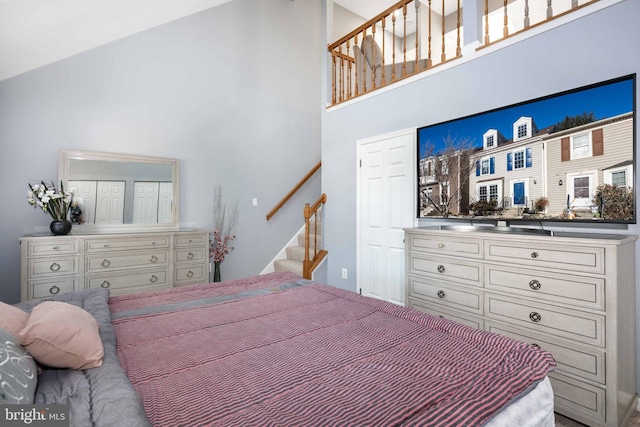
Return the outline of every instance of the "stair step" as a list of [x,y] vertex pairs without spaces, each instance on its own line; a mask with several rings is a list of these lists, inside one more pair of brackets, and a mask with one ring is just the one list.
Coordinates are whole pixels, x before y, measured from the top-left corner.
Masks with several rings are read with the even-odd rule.
[[[304,246],[288,246],[286,250],[287,259],[293,260],[301,262],[304,261],[304,254],[305,250]],[[309,259],[313,259],[313,249],[312,246],[309,250]]]
[[297,274],[301,276],[303,275],[303,262],[287,259],[281,259],[274,262],[274,269],[277,273],[277,271],[289,271]]

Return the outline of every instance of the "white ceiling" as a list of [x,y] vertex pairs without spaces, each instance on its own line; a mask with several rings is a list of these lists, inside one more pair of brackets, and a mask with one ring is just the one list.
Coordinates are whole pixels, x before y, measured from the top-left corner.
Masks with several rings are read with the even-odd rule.
[[0,81],[8,78],[127,36],[224,3],[231,0],[0,0]]
[[[81,52],[200,11],[225,3],[232,0],[0,0],[0,81],[9,78]],[[368,20],[397,2],[394,0],[333,0],[338,4]]]

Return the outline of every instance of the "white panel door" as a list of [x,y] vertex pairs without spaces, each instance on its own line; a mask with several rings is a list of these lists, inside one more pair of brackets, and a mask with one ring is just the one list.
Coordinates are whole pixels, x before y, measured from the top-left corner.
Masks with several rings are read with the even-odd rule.
[[98,181],[97,187],[96,204],[96,211],[95,224],[124,224],[124,207],[125,185],[125,181]]
[[159,191],[158,216],[158,223],[173,223],[172,206],[173,200],[173,196],[172,192],[173,184],[172,182],[160,182]]
[[78,181],[70,180],[68,183],[69,189],[72,189],[82,198],[82,202],[80,206],[82,211],[82,217],[85,224],[94,224],[95,220],[96,203],[97,185],[97,181],[93,180],[89,181]]
[[135,224],[156,224],[158,220],[159,182],[144,182],[138,181],[134,183],[133,222]]
[[404,228],[413,226],[415,216],[414,197],[415,129],[359,142],[358,149],[359,166],[358,181],[358,273],[357,277],[359,290],[364,295],[392,302],[401,305],[405,304],[404,273],[405,266],[404,255]]

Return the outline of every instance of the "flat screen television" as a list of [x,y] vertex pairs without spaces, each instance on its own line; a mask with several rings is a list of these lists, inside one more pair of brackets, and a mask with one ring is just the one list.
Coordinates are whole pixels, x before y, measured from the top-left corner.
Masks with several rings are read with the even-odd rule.
[[636,223],[635,202],[636,78],[633,74],[425,127],[417,129],[417,161],[418,219],[455,219],[476,222],[535,222]]

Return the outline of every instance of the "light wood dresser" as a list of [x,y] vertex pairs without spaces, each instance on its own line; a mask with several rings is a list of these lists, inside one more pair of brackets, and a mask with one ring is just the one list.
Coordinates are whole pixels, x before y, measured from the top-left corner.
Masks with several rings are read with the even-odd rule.
[[550,352],[559,366],[549,375],[555,396],[555,411],[591,426],[621,426],[636,408],[635,284],[635,236],[625,235],[570,233],[538,234],[524,231],[508,233],[459,227],[444,229],[428,228],[405,229],[407,306],[465,324],[475,328],[496,332],[540,347]]
[[100,287],[110,289],[112,295],[144,291],[166,289],[182,285],[207,282],[209,270],[209,235],[207,231],[193,229],[177,231],[54,236],[50,235],[30,235],[21,238],[21,300],[43,298],[60,293]]

